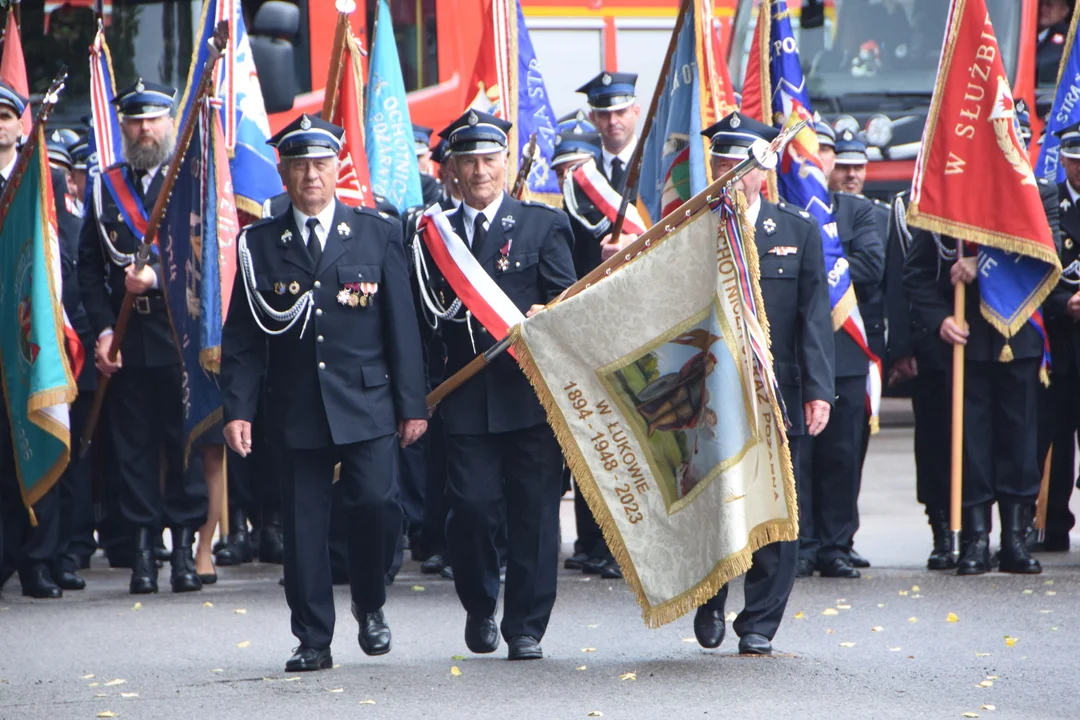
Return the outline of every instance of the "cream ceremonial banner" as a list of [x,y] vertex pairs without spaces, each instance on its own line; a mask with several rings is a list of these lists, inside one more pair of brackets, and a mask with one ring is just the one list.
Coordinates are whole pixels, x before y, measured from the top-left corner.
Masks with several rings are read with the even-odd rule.
[[757,253],[748,237],[746,254],[729,245],[720,215],[706,207],[652,244],[648,250],[591,287],[529,319],[512,330],[517,357],[536,388],[572,470],[626,578],[638,598],[647,624],[654,627],[670,622],[710,599],[725,582],[749,569],[752,551],[770,542],[797,539],[797,512],[790,458],[771,385],[752,352],[743,292],[752,292],[758,307],[763,307],[757,283]]

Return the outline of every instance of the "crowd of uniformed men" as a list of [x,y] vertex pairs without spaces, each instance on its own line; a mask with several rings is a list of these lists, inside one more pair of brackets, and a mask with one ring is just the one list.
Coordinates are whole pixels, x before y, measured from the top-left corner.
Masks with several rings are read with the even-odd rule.
[[[154,262],[137,272],[131,262],[137,240],[100,181],[88,176],[86,138],[58,131],[49,136],[64,272],[63,305],[95,363],[87,363],[73,410],[73,437],[79,437],[98,372],[113,379],[95,453],[73,460],[63,479],[35,508],[39,524],[30,528],[13,483],[10,431],[1,431],[2,581],[17,570],[23,595],[50,599],[86,586],[79,574],[99,547],[112,567],[131,567],[131,593],[157,592],[159,564],[168,562],[173,592],[197,591],[216,580],[215,566],[279,562],[298,647],[286,666],[290,671],[328,668],[335,621],[332,584],[349,582],[361,649],[372,656],[390,651],[392,634],[382,606],[406,548],[425,572],[451,578],[466,614],[465,641],[472,652],[493,652],[505,638],[511,659],[536,659],[555,600],[559,558],[559,503],[571,482],[536,395],[512,359],[502,354],[428,415],[424,394],[494,344],[482,326],[466,314],[417,234],[418,214],[348,207],[334,198],[343,129],[305,114],[272,138],[287,193],[268,202],[264,218],[247,227],[239,242],[239,272],[223,334],[221,377],[225,420],[206,433],[186,472],[181,457],[181,368]],[[1061,133],[1068,183],[1040,187],[1067,273],[1043,309],[1053,349],[1052,387],[1037,384],[1041,340],[1027,329],[1011,340],[1012,361],[1000,360],[1005,339],[980,317],[974,259],[957,255],[954,239],[906,229],[902,210],[862,196],[868,150],[862,136],[818,122],[816,130],[836,221],[872,352],[883,360],[889,386],[909,388],[914,403],[918,501],[924,504],[934,540],[928,568],[975,575],[991,570],[991,506],[1000,508],[1000,571],[1034,573],[1030,530],[1044,456],[1053,444],[1047,529],[1041,550],[1068,551],[1080,380],[1080,276],[1073,267],[1080,253],[1080,126]],[[762,197],[762,170],[740,179],[754,229],[776,374],[790,418],[800,513],[800,539],[759,549],[745,581],[745,607],[733,623],[742,653],[768,653],[796,577],[856,578],[870,563],[854,549],[862,468],[870,433],[865,400],[867,356],[844,332],[833,332],[819,227],[805,211]],[[440,133],[414,128],[426,204],[439,203],[477,261],[521,311],[531,315],[634,238],[611,238],[611,222],[571,178],[573,168],[592,160],[613,190],[625,194],[640,112],[633,73],[604,72],[580,88],[588,107],[561,118],[553,165],[565,193],[563,210],[509,196],[507,122],[471,109]],[[117,95],[124,142],[124,166],[147,209],[155,202],[172,148],[174,89],[140,81]],[[948,552],[949,347],[959,342],[967,349],[963,548],[958,564]],[[707,129],[714,177],[734,167],[756,139],[772,140],[778,131],[736,112]],[[576,541],[563,569],[618,579],[622,574],[587,506],[575,491]],[[0,83],[0,176],[6,181],[14,165],[25,98]],[[695,614],[695,632],[703,647],[717,647],[725,637],[725,588]],[[107,358],[124,292],[138,296],[117,360]],[[223,445],[228,445],[228,533],[212,548],[224,488]],[[971,283],[965,327],[952,319],[953,284]],[[171,530],[171,552],[161,540]]]

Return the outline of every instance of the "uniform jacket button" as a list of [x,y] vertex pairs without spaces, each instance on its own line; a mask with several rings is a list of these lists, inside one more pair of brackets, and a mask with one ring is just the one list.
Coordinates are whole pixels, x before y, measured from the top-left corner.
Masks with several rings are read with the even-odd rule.
[[315,312],[316,316],[322,316],[323,312],[322,309],[316,309]]
[[317,280],[315,281],[314,282],[314,288],[319,289],[321,286],[321,282]]
[[317,337],[317,342],[321,343],[324,342],[324,336],[320,335],[318,336]]
[[324,362],[319,362],[318,365],[319,369],[321,370],[325,369],[326,366]]

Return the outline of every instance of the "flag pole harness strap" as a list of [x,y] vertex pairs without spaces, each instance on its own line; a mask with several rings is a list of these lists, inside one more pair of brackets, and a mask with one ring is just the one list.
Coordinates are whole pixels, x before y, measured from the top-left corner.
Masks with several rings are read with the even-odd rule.
[[107,258],[115,265],[119,267],[125,267],[135,262],[135,253],[123,253],[116,248],[105,229],[101,219],[103,213],[101,195],[101,183],[100,176],[95,176],[93,184],[93,198],[96,223],[106,251]]
[[[240,264],[249,307],[256,323],[263,332],[269,335],[280,335],[290,331],[303,313],[304,323],[300,332],[300,338],[304,335],[312,311],[313,291],[309,290],[302,294],[290,308],[284,311],[277,311],[268,304],[257,289],[253,263],[247,246],[246,231],[240,234],[238,245]],[[283,328],[275,331],[266,327],[260,319],[260,313],[256,311],[256,303],[261,312],[273,321],[286,324]]]
[[448,308],[443,306],[431,291],[429,284],[430,272],[427,267],[420,244],[419,233],[414,238],[412,246],[414,262],[419,289],[419,293],[428,312],[432,316],[428,323],[433,330],[437,328],[440,320],[460,323],[467,321],[468,311],[465,317],[456,317],[463,305],[460,298],[455,298]]
[[601,220],[595,224],[588,222],[580,213],[575,193],[571,174],[567,174],[562,188],[564,201],[567,211],[596,237],[599,237],[608,232],[611,226],[611,222],[606,216],[602,216]]

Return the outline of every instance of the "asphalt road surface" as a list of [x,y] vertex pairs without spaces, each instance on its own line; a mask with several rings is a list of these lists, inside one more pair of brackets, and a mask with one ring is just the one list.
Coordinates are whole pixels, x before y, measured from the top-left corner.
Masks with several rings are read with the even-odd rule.
[[[219,583],[198,594],[134,598],[126,593],[128,571],[108,570],[100,557],[86,574],[89,588],[53,602],[22,599],[14,579],[0,597],[0,718],[168,718],[231,718],[250,720],[285,718],[514,718],[560,719],[717,718],[1008,718],[1073,719],[1080,717],[1080,661],[1077,654],[1080,587],[1080,552],[1045,556],[1042,576],[989,575],[968,579],[924,570],[930,534],[915,498],[910,429],[887,429],[872,441],[862,492],[862,527],[855,546],[875,564],[859,581],[814,578],[798,582],[774,645],[783,655],[772,658],[740,657],[732,630],[719,651],[704,651],[694,642],[691,615],[655,631],[644,627],[637,605],[621,581],[605,581],[562,570],[559,596],[540,662],[508,663],[503,645],[494,656],[469,655],[462,638],[464,616],[449,581],[420,575],[417,564],[409,561],[390,590],[386,614],[393,630],[393,652],[369,659],[357,647],[346,587],[337,588],[338,633],[333,646],[335,669],[318,673],[288,675],[282,670],[293,646],[278,566],[260,565],[221,569]],[[741,582],[735,581],[728,611],[741,607]],[[564,526],[572,534],[572,504],[563,503]]]

